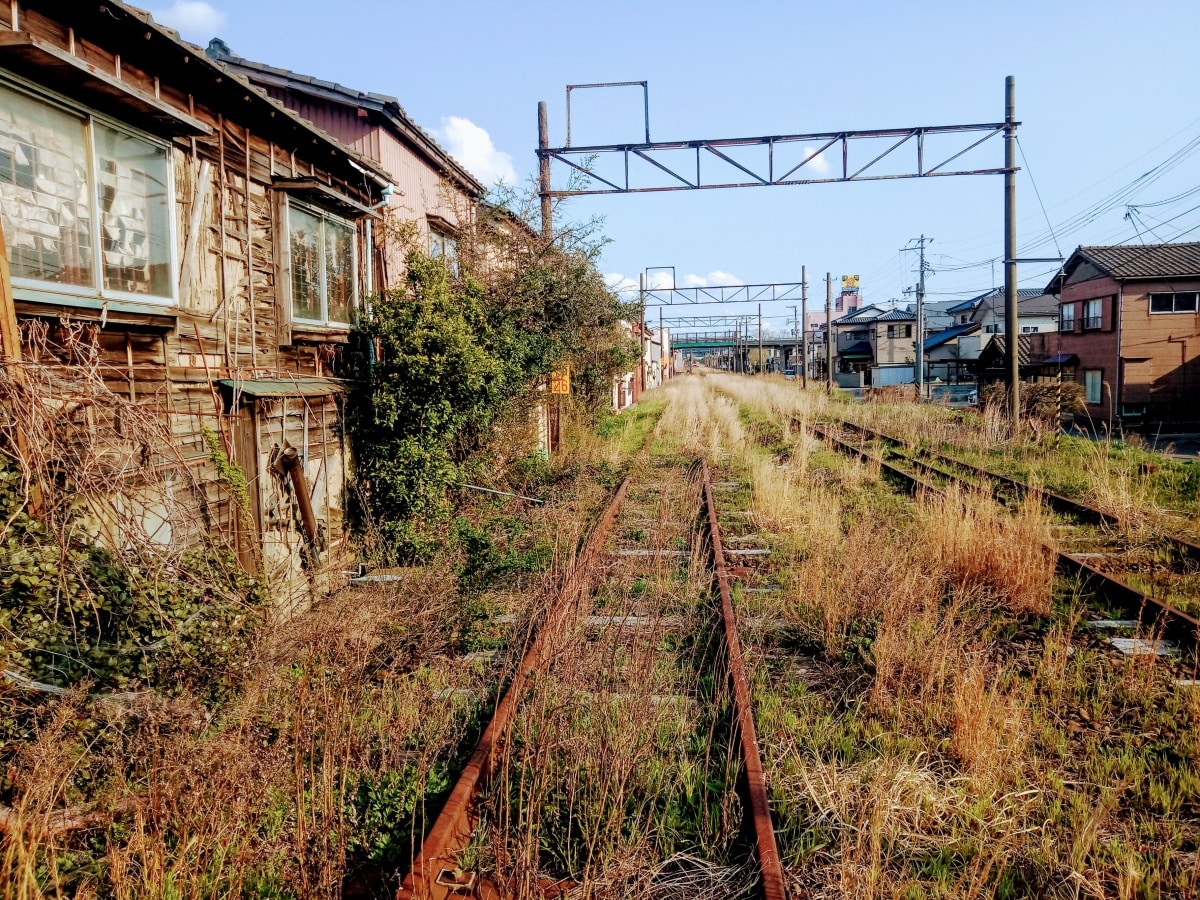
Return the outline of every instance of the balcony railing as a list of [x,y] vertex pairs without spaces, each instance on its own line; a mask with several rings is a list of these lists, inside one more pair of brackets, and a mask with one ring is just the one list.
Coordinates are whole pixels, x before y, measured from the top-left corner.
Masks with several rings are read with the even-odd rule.
[[1092,316],[1083,318],[1083,326],[1085,330],[1100,329],[1102,325],[1102,316]]

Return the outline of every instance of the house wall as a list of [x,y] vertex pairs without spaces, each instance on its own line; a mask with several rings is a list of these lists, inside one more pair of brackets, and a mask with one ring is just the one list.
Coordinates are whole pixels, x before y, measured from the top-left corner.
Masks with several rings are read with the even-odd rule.
[[[1087,370],[1101,370],[1105,388],[1099,404],[1088,404],[1094,420],[1106,422],[1124,417],[1127,421],[1186,422],[1200,421],[1200,316],[1196,313],[1150,313],[1149,293],[1200,290],[1200,279],[1173,281],[1143,281],[1119,283],[1108,275],[1065,284],[1059,305],[1075,304],[1075,328],[1060,335],[1061,351],[1079,355],[1078,380],[1084,384]],[[1102,323],[1100,329],[1083,328],[1083,302],[1095,298],[1102,298]]]
[[[912,363],[915,358],[916,322],[881,322],[873,325],[872,343],[875,354],[875,363],[880,365]],[[887,337],[889,325],[894,327],[897,332],[902,332],[905,326],[911,326],[913,334],[907,337]]]
[[[174,181],[173,217],[178,290],[176,304],[140,304],[135,312],[116,302],[101,307],[39,288],[17,290],[17,311],[27,336],[33,322],[61,330],[73,323],[85,323],[108,388],[166,424],[176,456],[176,470],[143,472],[141,484],[122,485],[132,496],[185,471],[194,487],[188,519],[238,551],[248,567],[262,569],[278,602],[290,608],[325,588],[324,573],[336,569],[349,550],[343,515],[347,460],[337,396],[265,400],[243,397],[231,412],[215,397],[215,379],[253,380],[336,375],[342,372],[346,329],[294,326],[280,287],[279,193],[271,188],[273,176],[311,176],[365,205],[373,199],[342,158],[330,158],[327,144],[316,147],[311,132],[297,131],[294,145],[278,144],[257,134],[258,123],[221,99],[210,72],[196,72],[197,85],[160,83],[154,75],[162,47],[146,39],[143,60],[128,50],[141,44],[127,41],[123,58],[73,34],[69,9],[58,22],[34,10],[21,9],[20,27],[57,46],[86,56],[93,65],[148,94],[155,94],[213,128],[211,135],[171,140],[170,160]],[[291,484],[270,465],[286,444],[298,449],[322,536],[316,570],[302,560],[300,519]],[[219,435],[227,453],[246,475],[252,508],[246,516],[236,509],[220,481],[203,433],[206,428]],[[63,378],[76,377],[72,366],[53,353],[35,360],[61,369]],[[359,297],[364,288],[365,231],[358,223]],[[0,29],[11,29],[10,6],[0,7]],[[29,215],[5,199],[5,217]],[[200,535],[179,530],[174,536],[191,541]],[[321,167],[340,163],[346,176]],[[323,151],[320,166],[312,156]]]
[[[389,201],[388,209],[398,222],[410,222],[416,224],[421,248],[428,250],[429,226],[430,217],[437,217],[456,229],[467,225],[474,214],[476,199],[445,178],[435,164],[387,126],[385,117],[373,111],[360,116],[358,108],[348,104],[312,97],[299,91],[272,85],[267,88],[269,95],[362,155],[377,162],[391,175],[395,189]],[[383,283],[394,286],[403,276],[404,249],[396,243],[386,241],[381,237],[380,243],[385,245]]]
[[[1087,413],[1095,426],[1106,425],[1115,414],[1114,400],[1117,394],[1119,383],[1117,317],[1115,313],[1116,300],[1121,286],[1111,277],[1104,276],[1064,285],[1059,301],[1061,322],[1062,307],[1073,304],[1075,313],[1073,329],[1060,332],[1060,352],[1077,355],[1079,359],[1077,378],[1080,384],[1086,384],[1086,371],[1099,371],[1102,385],[1101,395],[1097,403],[1087,403]],[[1083,301],[1103,297],[1102,322],[1100,329],[1083,329]]]

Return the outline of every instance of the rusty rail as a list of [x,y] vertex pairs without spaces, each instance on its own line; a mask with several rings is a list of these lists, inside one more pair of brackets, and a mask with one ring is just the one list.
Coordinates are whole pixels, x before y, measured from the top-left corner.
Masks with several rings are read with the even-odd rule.
[[756,732],[748,678],[738,635],[736,616],[733,607],[729,571],[725,558],[709,469],[706,460],[702,465],[705,499],[714,566],[720,594],[730,677],[733,684],[736,717],[745,769],[748,799],[755,835],[757,854],[761,875],[762,896],[767,900],[787,900],[787,888],[773,828],[765,777]]
[[[1047,550],[1056,554],[1058,571],[1078,576],[1089,589],[1137,617],[1139,621],[1146,621],[1161,634],[1195,650],[1200,644],[1200,620],[1155,597],[1145,594],[1116,577],[1097,568],[1080,558],[1046,544]],[[922,492],[943,496],[942,490],[917,476],[839,438],[820,425],[812,424],[809,428],[841,452],[880,465],[882,470],[902,480],[911,494],[916,495]],[[962,477],[938,470],[940,476],[966,484],[970,484]],[[864,432],[870,429],[858,429]]]
[[550,611],[523,659],[433,826],[426,836],[419,853],[396,895],[397,900],[441,900],[453,896],[464,896],[460,889],[440,877],[444,870],[454,871],[457,866],[456,855],[468,848],[476,818],[474,806],[477,797],[492,775],[497,757],[513,720],[520,700],[531,677],[543,669],[551,658],[548,636],[554,633],[558,624],[569,614],[572,596],[581,587],[589,565],[603,545],[626,495],[630,480],[627,475],[600,517],[562,583]]

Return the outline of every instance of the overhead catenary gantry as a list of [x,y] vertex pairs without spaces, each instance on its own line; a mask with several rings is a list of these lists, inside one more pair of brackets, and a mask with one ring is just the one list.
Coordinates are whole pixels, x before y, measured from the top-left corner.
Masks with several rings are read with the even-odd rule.
[[802,288],[801,282],[783,282],[777,283],[686,287],[664,287],[628,288],[622,289],[622,293],[637,293],[646,306],[677,306],[755,302],[772,302],[799,298]]
[[[576,196],[911,179],[974,175],[1004,175],[1004,256],[1006,360],[1009,411],[1014,430],[1019,419],[1019,388],[1016,255],[1015,164],[1016,131],[1020,123],[1015,118],[1015,79],[1006,77],[1005,116],[1000,122],[784,134],[753,137],[672,141],[650,141],[647,83],[641,81],[586,85],[591,88],[634,84],[643,87],[646,141],[578,146],[550,147],[547,103],[538,104],[539,143],[538,149],[542,231],[548,240],[552,235],[552,199]],[[998,135],[1004,137],[1004,166],[961,169],[952,165],[972,150]],[[564,188],[554,188],[551,177],[554,161],[576,172],[580,183]],[[928,159],[926,141],[932,137],[953,142]],[[898,171],[881,171],[883,160],[908,160]],[[599,169],[598,162],[618,158],[618,173]],[[862,158],[851,164],[852,148],[873,146]],[[632,174],[636,165],[639,177],[651,176],[651,180],[635,183]],[[705,161],[715,166],[713,177],[706,177]],[[671,288],[672,297],[681,289]]]

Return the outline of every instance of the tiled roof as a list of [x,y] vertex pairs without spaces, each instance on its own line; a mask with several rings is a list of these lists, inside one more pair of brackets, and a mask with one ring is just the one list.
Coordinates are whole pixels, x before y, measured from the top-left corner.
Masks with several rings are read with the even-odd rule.
[[957,338],[962,335],[978,330],[981,326],[977,323],[968,323],[961,325],[953,326],[930,336],[923,341],[923,350],[930,350]]
[[889,311],[884,314],[877,317],[874,321],[880,322],[899,321],[916,321],[916,314],[910,311],[897,309]]
[[1085,258],[1116,279],[1200,277],[1200,242],[1141,245],[1093,246],[1080,246],[1068,261],[1068,267],[1077,256]]
[[873,351],[869,342],[865,341],[859,341],[846,347],[839,351],[837,355],[846,358],[873,358]]

